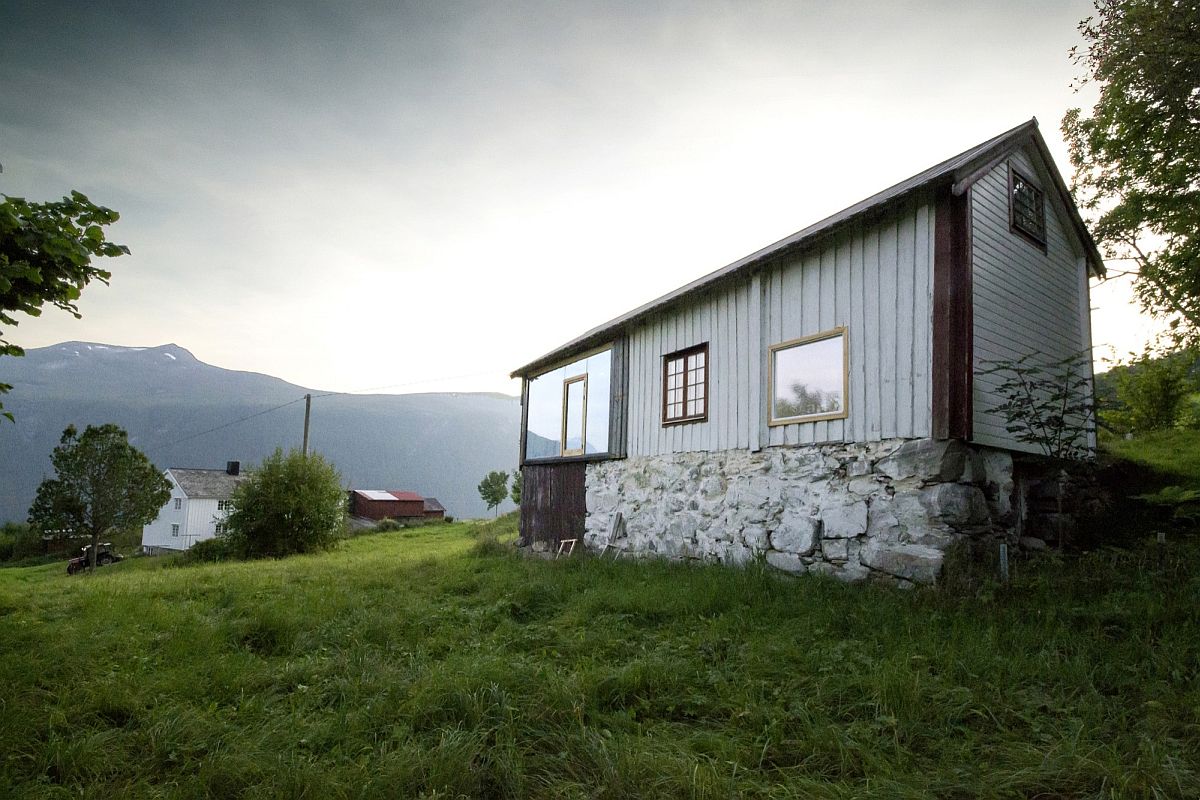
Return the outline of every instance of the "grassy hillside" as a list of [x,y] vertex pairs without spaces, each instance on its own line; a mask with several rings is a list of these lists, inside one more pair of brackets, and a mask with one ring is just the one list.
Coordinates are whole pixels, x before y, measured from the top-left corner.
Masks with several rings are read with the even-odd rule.
[[1169,429],[1141,434],[1131,440],[1109,435],[1102,438],[1101,445],[1104,450],[1116,456],[1151,468],[1162,475],[1165,481],[1200,487],[1200,430]]
[[359,537],[332,554],[276,562],[179,567],[160,560],[137,559],[73,579],[58,566],[0,570],[0,793],[31,797],[880,797],[1183,797],[1200,795],[1200,578],[1192,566],[1200,552],[1178,544],[1159,571],[1152,553],[1106,551],[1075,561],[1015,565],[1015,583],[1008,590],[985,583],[956,594],[846,586],[824,579],[789,580],[767,572],[649,563],[521,560],[468,524]]

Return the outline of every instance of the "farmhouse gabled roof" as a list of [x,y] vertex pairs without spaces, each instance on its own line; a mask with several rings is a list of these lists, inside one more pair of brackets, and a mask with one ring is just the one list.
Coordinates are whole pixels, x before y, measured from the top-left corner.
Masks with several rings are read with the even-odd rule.
[[225,469],[204,469],[170,468],[167,470],[189,499],[229,499],[237,485],[248,477],[246,474],[230,475]]
[[365,499],[375,501],[420,501],[424,499],[421,495],[410,491],[392,490],[370,490],[360,489],[351,491]]
[[444,507],[436,498],[428,497],[424,499],[424,511],[428,513],[429,512],[445,511]]
[[396,500],[392,493],[384,490],[353,490],[353,492],[367,500],[376,501],[392,501]]
[[959,196],[1018,148],[1031,143],[1040,154],[1048,173],[1087,254],[1089,272],[1097,276],[1105,274],[1103,260],[1042,137],[1036,117],[838,212],[774,243],[595,328],[514,371],[510,377],[527,376],[608,341],[619,331],[724,281],[750,274],[770,260],[811,245],[820,238],[870,214],[877,214],[921,191],[948,186]]

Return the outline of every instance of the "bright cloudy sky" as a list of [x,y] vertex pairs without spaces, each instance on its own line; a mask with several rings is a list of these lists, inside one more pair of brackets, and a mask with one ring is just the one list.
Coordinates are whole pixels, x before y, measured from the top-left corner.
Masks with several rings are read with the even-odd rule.
[[[6,333],[27,348],[73,339],[129,345],[179,344],[218,366],[269,373],[309,387],[345,391],[390,385],[394,391],[518,390],[506,373],[579,333],[1036,115],[1062,171],[1070,173],[1057,125],[1066,109],[1093,99],[1070,88],[1076,70],[1067,54],[1091,5],[1085,0],[984,2],[450,2],[59,2],[6,0],[0,10],[0,193],[47,201],[76,188],[123,215],[110,234],[134,253],[110,262],[112,286],[89,286],[80,304],[82,321],[51,311]],[[1093,291],[1095,341],[1124,351],[1137,346],[1148,330],[1122,285]]]

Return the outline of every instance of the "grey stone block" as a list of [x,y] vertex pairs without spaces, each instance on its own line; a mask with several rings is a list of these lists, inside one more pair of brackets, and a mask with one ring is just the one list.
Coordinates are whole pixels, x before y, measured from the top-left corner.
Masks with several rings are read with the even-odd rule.
[[822,535],[826,538],[851,538],[864,534],[867,529],[867,520],[868,510],[866,501],[848,503],[825,507],[821,512],[822,528]]
[[871,541],[860,554],[860,561],[868,567],[881,572],[918,583],[932,584],[940,572],[943,560],[943,551],[922,545],[891,543]]

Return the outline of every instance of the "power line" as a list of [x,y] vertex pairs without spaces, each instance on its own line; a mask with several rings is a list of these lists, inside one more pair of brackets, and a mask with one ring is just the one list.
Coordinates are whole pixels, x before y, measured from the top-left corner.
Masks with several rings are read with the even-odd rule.
[[496,372],[476,372],[478,373],[465,374],[426,379],[403,383],[363,388],[337,392],[330,392],[312,395],[314,399],[338,395],[354,395],[386,389],[393,389],[431,383],[438,383],[451,380],[479,377],[494,376]]
[[[270,413],[306,400],[309,395],[303,395],[295,399],[271,408],[256,412],[205,430],[194,433],[178,439],[170,440],[165,439],[158,442],[146,445],[146,449],[152,449],[177,445],[195,438],[224,429],[256,417]],[[333,396],[356,396],[361,393],[393,388],[398,388],[465,378],[489,376],[496,374],[491,372],[476,373],[442,377],[389,385],[364,388],[340,392],[329,392],[321,394],[312,394],[310,399],[316,399]]]
[[303,401],[306,397],[302,396],[286,403],[241,417],[230,422],[171,441],[163,440],[159,443],[147,445],[147,449],[177,445],[181,443],[237,424],[256,417],[261,416]]

